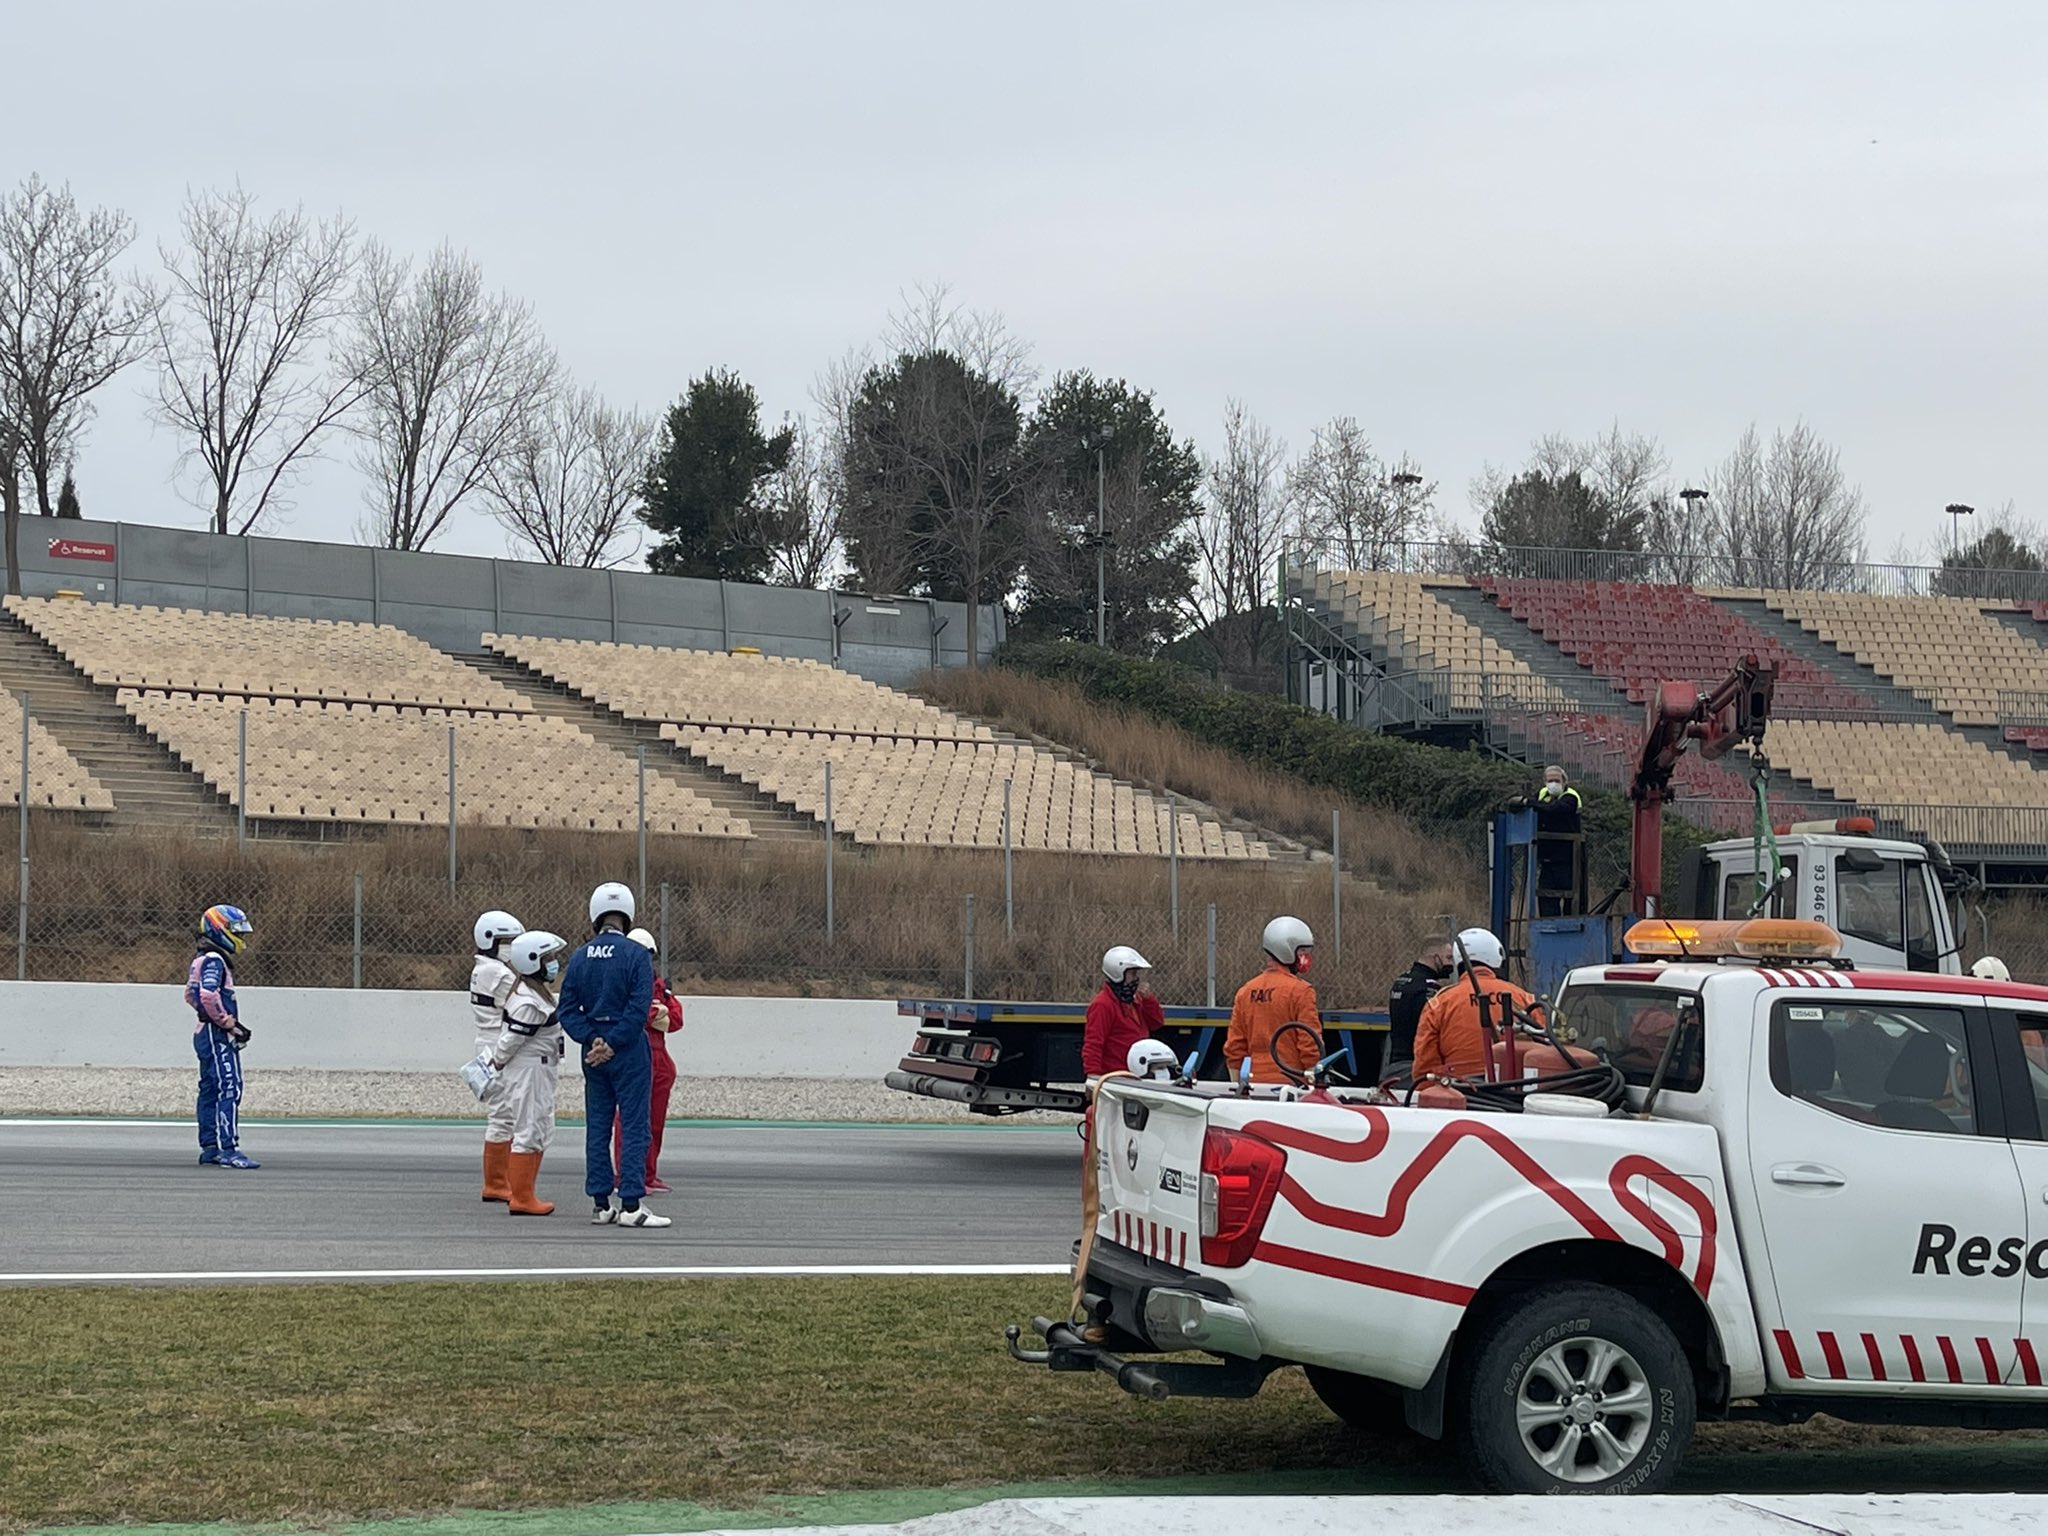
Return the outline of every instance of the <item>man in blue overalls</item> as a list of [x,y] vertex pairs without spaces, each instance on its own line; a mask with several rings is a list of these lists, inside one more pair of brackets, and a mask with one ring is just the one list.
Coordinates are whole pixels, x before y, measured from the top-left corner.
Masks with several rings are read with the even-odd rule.
[[261,1166],[238,1148],[238,1107],[244,1090],[240,1054],[251,1033],[239,1020],[231,959],[243,951],[253,930],[243,910],[223,904],[208,908],[200,920],[198,949],[189,967],[184,999],[196,1014],[193,1041],[200,1068],[196,1112],[201,1164],[249,1171]]
[[[605,883],[594,890],[588,907],[594,935],[572,954],[559,991],[558,1018],[565,1033],[582,1047],[586,1124],[586,1190],[595,1204],[593,1223],[642,1228],[668,1227],[670,1220],[642,1206],[650,1128],[652,1060],[645,1027],[654,987],[653,957],[627,936],[636,914],[633,893],[621,883]],[[613,1167],[611,1136],[615,1116],[622,1129],[620,1167]],[[616,1209],[610,1201],[615,1187],[619,1198]]]

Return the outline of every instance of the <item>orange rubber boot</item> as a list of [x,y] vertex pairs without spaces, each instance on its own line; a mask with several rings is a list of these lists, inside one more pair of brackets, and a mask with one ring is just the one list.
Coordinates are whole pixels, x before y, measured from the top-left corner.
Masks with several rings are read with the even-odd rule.
[[485,1203],[508,1203],[512,1198],[513,1192],[509,1177],[510,1142],[485,1141],[484,1146],[484,1179],[481,1198]]
[[543,1154],[539,1152],[515,1152],[510,1153],[510,1169],[512,1192],[509,1203],[509,1214],[516,1216],[544,1216],[554,1213],[554,1203],[543,1201],[537,1196],[535,1186]]

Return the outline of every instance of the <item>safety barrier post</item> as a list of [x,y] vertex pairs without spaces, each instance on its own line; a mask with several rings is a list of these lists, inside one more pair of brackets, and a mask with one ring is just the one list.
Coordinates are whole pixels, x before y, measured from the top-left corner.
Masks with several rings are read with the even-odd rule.
[[661,976],[668,976],[668,951],[670,908],[670,882],[662,882],[659,888],[657,947],[657,958]]
[[966,1001],[974,1001],[975,915],[974,895],[970,893],[965,896],[965,916],[964,921],[965,951],[963,996]]
[[637,767],[638,880],[635,889],[639,898],[644,899],[647,889],[647,831],[646,808],[646,746],[644,742],[638,745],[636,753]]
[[21,711],[20,772],[18,810],[19,864],[17,980],[26,980],[26,961],[28,945],[29,873],[28,812],[30,788],[30,693],[23,692],[18,696]]
[[450,892],[455,892],[457,880],[457,832],[456,827],[457,803],[456,728],[451,722],[448,728],[448,879]]
[[1176,946],[1179,938],[1177,798],[1169,793],[1167,800],[1169,815],[1169,892],[1171,929]]
[[1012,797],[1012,780],[1006,779],[1003,786],[1003,836],[1005,925],[1006,943],[1014,943],[1014,924],[1012,862],[1013,848],[1011,811]]
[[352,953],[352,987],[359,990],[362,986],[363,924],[362,876],[357,872],[353,878],[353,930]]
[[1216,936],[1217,906],[1212,901],[1207,907],[1207,1006],[1214,1008],[1217,1003],[1217,953]]
[[245,706],[238,714],[238,762],[236,803],[237,813],[237,853],[245,851],[246,836],[248,711]]
[[1342,950],[1341,882],[1341,810],[1333,807],[1331,818],[1332,904],[1332,958],[1341,962]]
[[834,838],[832,786],[832,766],[829,759],[824,762],[824,885],[825,907],[825,942],[828,949],[833,946],[835,938]]

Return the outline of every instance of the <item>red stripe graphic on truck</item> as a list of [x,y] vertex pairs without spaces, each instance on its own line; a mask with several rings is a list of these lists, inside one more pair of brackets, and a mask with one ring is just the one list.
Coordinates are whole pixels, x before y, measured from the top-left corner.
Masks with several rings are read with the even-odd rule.
[[1254,1252],[1254,1259],[1303,1272],[1466,1307],[1476,1295],[1476,1288],[1261,1241]]
[[[1290,1174],[1284,1175],[1280,1194],[1296,1211],[1318,1225],[1371,1237],[1387,1237],[1403,1229],[1416,1190],[1460,1142],[1474,1140],[1488,1147],[1528,1183],[1548,1196],[1591,1236],[1602,1241],[1624,1242],[1620,1233],[1576,1192],[1563,1185],[1500,1129],[1472,1120],[1455,1120],[1442,1127],[1396,1177],[1383,1214],[1353,1210],[1319,1201]],[[1679,1268],[1683,1253],[1680,1235],[1644,1201],[1625,1188],[1628,1178],[1645,1177],[1688,1205],[1702,1221],[1701,1255],[1692,1282],[1703,1295],[1713,1280],[1717,1239],[1713,1202],[1691,1182],[1650,1159],[1636,1156],[1619,1160],[1611,1174],[1610,1187],[1621,1206],[1656,1237],[1668,1261]],[[1266,1121],[1251,1121],[1244,1130],[1281,1147],[1346,1164],[1368,1162],[1386,1149],[1392,1132],[1387,1116],[1376,1108],[1358,1106],[1368,1132],[1362,1141],[1346,1141]]]

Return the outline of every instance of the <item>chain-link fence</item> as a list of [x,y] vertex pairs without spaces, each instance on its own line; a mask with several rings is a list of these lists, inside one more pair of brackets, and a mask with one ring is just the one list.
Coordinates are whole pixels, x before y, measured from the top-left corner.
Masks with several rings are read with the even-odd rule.
[[[246,985],[458,989],[465,983],[474,915],[494,906],[572,938],[586,931],[586,893],[601,880],[624,879],[642,893],[641,922],[657,935],[666,971],[683,991],[854,997],[931,996],[1071,1000],[1092,990],[1103,950],[1130,943],[1153,961],[1161,995],[1175,1004],[1225,1000],[1260,963],[1258,934],[1269,917],[1291,911],[1317,931],[1317,988],[1331,1007],[1381,1007],[1388,981],[1433,933],[1487,919],[1486,819],[1475,816],[1429,824],[1357,808],[1335,828],[1339,862],[1322,850],[1262,862],[834,845],[823,842],[654,837],[631,834],[462,829],[451,876],[445,832],[401,829],[357,841],[305,844],[99,833],[54,816],[32,818],[25,881],[0,892],[0,934],[15,938],[12,973],[31,979],[165,983],[182,979],[199,911],[228,900],[252,913],[258,941],[237,971]],[[2048,903],[2005,896],[1969,921],[1968,955],[1995,950],[2024,975],[2048,975]],[[2015,832],[2010,808],[1880,807],[1880,831],[1926,827],[1957,852]],[[1596,903],[1627,878],[1626,818],[1588,813],[1585,892]],[[1753,805],[1686,802],[1680,812],[1726,836],[1748,834]],[[1667,888],[1676,878],[1677,845],[1668,847]]]
[[1258,936],[1269,917],[1292,911],[1317,931],[1317,985],[1332,1006],[1380,1006],[1390,976],[1444,922],[1484,920],[1483,852],[1410,834],[1413,846],[1398,847],[1361,815],[1356,853],[1246,861],[835,846],[828,863],[824,840],[780,842],[665,837],[648,840],[644,886],[636,835],[462,830],[451,882],[444,833],[397,831],[371,840],[315,845],[177,837],[120,838],[40,817],[32,821],[25,907],[13,888],[0,894],[0,933],[16,938],[13,973],[32,979],[163,983],[182,979],[199,911],[226,900],[250,911],[257,941],[236,969],[244,985],[458,989],[466,982],[475,914],[495,906],[573,939],[587,930],[586,894],[600,880],[623,879],[641,891],[640,921],[658,936],[666,971],[682,991],[831,996],[959,996],[1069,1000],[1092,990],[1103,950],[1130,943],[1153,960],[1162,997],[1186,1004],[1225,999],[1259,965]]

